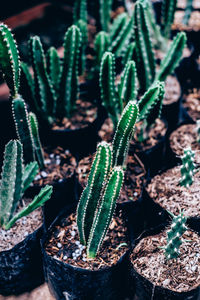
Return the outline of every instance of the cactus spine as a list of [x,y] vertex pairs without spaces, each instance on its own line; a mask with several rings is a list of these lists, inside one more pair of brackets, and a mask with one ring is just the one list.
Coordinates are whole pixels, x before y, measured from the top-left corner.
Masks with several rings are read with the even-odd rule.
[[139,111],[138,106],[135,101],[129,101],[125,108],[124,109],[120,119],[117,126],[116,132],[114,136],[112,144],[113,148],[113,167],[116,166],[123,166],[125,163],[126,158],[128,150],[130,140],[132,136],[134,130],[134,126],[137,120]]
[[0,67],[10,90],[11,96],[13,97],[17,96],[19,88],[20,69],[19,56],[17,47],[12,34],[9,28],[4,24],[0,24]]
[[193,183],[194,179],[195,170],[196,166],[194,162],[194,155],[195,155],[194,151],[191,150],[191,148],[188,148],[184,150],[184,154],[181,158],[182,160],[181,175],[182,177],[180,181],[180,185],[185,187],[188,188]]
[[163,35],[167,38],[169,38],[172,24],[174,20],[174,15],[176,10],[177,0],[164,0],[162,4],[162,31]]
[[111,174],[107,184],[106,185],[104,193],[102,197],[100,206],[97,211],[93,224],[91,229],[87,247],[87,256],[90,258],[94,258],[101,245],[109,227],[115,208],[117,199],[118,199],[123,182],[123,170],[119,167],[114,167]]
[[112,5],[113,0],[99,0],[100,10],[99,8],[100,16],[100,21],[103,32],[104,31],[108,32],[109,27],[110,17]]
[[81,41],[81,33],[79,29],[76,25],[72,25],[67,31],[65,35],[64,42],[64,53],[63,66],[61,75],[60,86],[60,102],[59,115],[65,117],[69,117],[71,113],[74,108],[78,95],[79,90],[78,81],[78,65],[80,49]]
[[179,249],[182,243],[182,242],[181,238],[183,234],[187,229],[186,225],[185,224],[187,220],[187,218],[183,216],[183,213],[181,213],[177,216],[173,216],[172,224],[170,229],[168,230],[167,235],[167,243],[166,247],[163,247],[165,251],[165,255],[167,260],[172,259],[176,259],[179,255]]
[[90,175],[89,173],[88,183],[81,196],[78,207],[77,212],[77,224],[81,243],[86,245],[87,243],[90,231],[93,221],[95,215],[96,209],[99,205],[101,196],[105,183],[106,179],[109,175],[112,162],[111,159],[112,159],[111,148],[109,144],[105,142],[101,142],[98,146],[94,160],[92,165]]

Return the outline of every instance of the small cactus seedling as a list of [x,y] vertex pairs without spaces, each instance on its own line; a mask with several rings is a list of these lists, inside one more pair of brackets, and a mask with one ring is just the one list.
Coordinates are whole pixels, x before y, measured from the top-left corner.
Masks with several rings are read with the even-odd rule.
[[38,166],[36,162],[29,163],[24,169],[23,160],[23,152],[21,142],[14,140],[6,144],[3,164],[1,177],[0,196],[0,226],[7,230],[11,228],[17,220],[27,215],[36,209],[44,204],[50,198],[52,191],[52,187],[47,185],[40,192],[29,205],[21,210],[15,214],[19,202],[22,197],[24,192],[29,186],[38,171]]
[[179,249],[182,243],[182,242],[181,238],[183,234],[187,229],[186,225],[185,224],[187,220],[187,219],[183,214],[183,212],[182,212],[177,216],[173,216],[171,227],[168,231],[167,234],[167,243],[166,247],[163,247],[165,255],[167,260],[171,259],[175,259],[178,258],[179,254],[180,254]]
[[90,172],[87,185],[83,191],[78,205],[77,214],[77,224],[81,243],[85,245],[87,250],[87,254],[89,258],[94,258],[96,255],[108,229],[110,223],[113,215],[116,201],[119,196],[123,181],[123,170],[119,167],[114,167],[112,170],[112,148],[107,142],[102,142],[98,145],[96,154]]
[[196,124],[197,138],[197,142],[200,143],[200,120],[197,120]]
[[194,155],[195,155],[194,151],[190,150],[192,149],[190,148],[184,150],[184,155],[180,158],[182,159],[181,176],[182,177],[180,181],[180,185],[185,187],[188,188],[193,183],[194,179],[195,169],[196,167],[194,161]]

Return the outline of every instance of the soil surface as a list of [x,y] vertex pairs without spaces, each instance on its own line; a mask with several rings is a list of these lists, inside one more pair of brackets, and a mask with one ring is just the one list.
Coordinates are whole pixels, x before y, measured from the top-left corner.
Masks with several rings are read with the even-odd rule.
[[[12,228],[8,230],[4,230],[3,228],[0,228],[0,251],[2,251],[9,250],[22,241],[30,234],[40,227],[42,224],[42,211],[41,207],[40,207],[28,215],[20,219],[14,224]],[[32,200],[33,199],[22,199],[23,203],[22,205],[20,204],[17,211],[20,211],[23,207],[28,205]]]
[[[124,183],[118,201],[118,203],[122,203],[129,200],[134,201],[138,200],[141,194],[142,188],[145,183],[145,178],[146,172],[144,166],[136,154],[132,155],[128,155],[127,162],[127,167],[125,173],[124,179]],[[83,188],[87,185],[87,179],[89,174],[93,159],[93,158],[92,154],[79,162],[77,169],[78,179]]]
[[111,222],[110,226],[103,243],[100,248],[99,252],[95,259],[87,259],[86,255],[86,251],[85,247],[80,244],[76,222],[76,217],[74,213],[67,218],[62,220],[60,226],[56,226],[53,232],[51,237],[46,246],[47,253],[55,258],[71,265],[86,269],[94,270],[98,270],[117,263],[120,258],[128,249],[127,234],[127,230],[122,220],[120,212],[119,216],[114,217]]
[[160,249],[160,247],[166,246],[166,232],[160,233],[159,235],[151,236],[145,238],[140,241],[133,251],[131,258],[132,263],[135,269],[138,273],[151,281],[154,285],[159,286],[170,289],[177,292],[183,292],[188,291],[199,286],[200,282],[200,237],[194,232],[187,230],[184,234],[182,238],[183,243],[180,247],[180,256],[176,259],[166,260],[163,249]]
[[181,211],[179,210],[184,210],[184,215],[188,217],[200,216],[200,198],[199,189],[200,175],[200,171],[196,172],[194,176],[194,181],[192,185],[188,188],[184,187],[179,184],[181,177],[181,172],[180,170],[181,166],[179,166],[168,170],[160,175],[155,176],[152,180],[150,184],[148,185],[147,190],[149,193],[150,197],[152,197],[156,203],[158,203],[160,206],[176,215]]
[[180,97],[181,93],[181,88],[179,83],[176,77],[171,75],[170,75],[166,78],[165,83],[165,95],[163,100],[163,104],[165,105],[169,105],[175,102],[177,102]]
[[73,130],[86,127],[87,125],[91,123],[96,119],[97,113],[97,107],[93,104],[89,102],[80,100],[77,100],[76,102],[76,106],[75,110],[72,114],[71,118],[64,118],[61,123],[59,121],[55,124],[54,125],[52,129],[54,130],[58,130],[69,129]]
[[53,184],[57,182],[59,182],[65,179],[65,178],[69,178],[74,174],[76,166],[76,160],[69,151],[70,150],[65,150],[65,151],[60,147],[56,147],[58,148],[52,150],[48,149],[45,149],[44,155],[45,161],[45,169],[40,171],[38,175],[36,175],[35,179],[32,185],[41,186],[48,184]]
[[193,92],[188,95],[185,95],[183,99],[183,105],[186,109],[191,118],[195,121],[199,119],[200,119],[200,90],[194,89]]
[[198,135],[197,134],[197,125],[195,124],[188,124],[180,127],[171,134],[170,139],[170,145],[173,151],[176,155],[181,157],[184,153],[184,149],[191,147],[192,150],[195,151],[195,162],[200,165],[200,143],[197,142]]
[[33,290],[32,292],[23,294],[18,296],[11,296],[5,297],[0,295],[0,300],[54,300],[55,298],[51,296],[50,292],[49,292],[47,284],[45,284]]
[[182,20],[184,16],[185,11],[176,11],[175,14],[174,22],[172,26],[172,30],[189,31],[199,31],[200,29],[200,12],[198,11],[194,11],[192,12],[189,20],[188,25],[186,25],[182,24]]

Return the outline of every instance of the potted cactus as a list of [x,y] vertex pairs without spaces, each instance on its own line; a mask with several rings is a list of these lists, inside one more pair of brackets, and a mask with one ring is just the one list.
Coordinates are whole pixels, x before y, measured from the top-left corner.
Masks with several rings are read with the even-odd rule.
[[1,241],[0,254],[0,263],[1,267],[0,276],[1,280],[0,287],[0,293],[4,295],[19,294],[31,290],[43,282],[42,263],[40,244],[40,240],[42,233],[42,212],[41,207],[50,197],[52,193],[52,186],[47,185],[40,190],[39,194],[35,196],[33,200],[24,196],[25,192],[30,185],[38,171],[38,166],[37,162],[31,162],[25,166],[23,163],[23,153],[22,144],[17,140],[11,140],[5,147],[4,159],[1,176],[0,199],[0,237]]
[[135,287],[135,293],[138,298],[146,300],[151,298],[158,299],[190,299],[197,300],[199,293],[199,267],[199,250],[200,239],[197,233],[187,228],[186,224],[186,218],[183,212],[182,212],[177,215],[172,215],[172,219],[170,227],[161,232],[151,231],[142,239],[139,242],[133,250],[130,257],[132,268],[132,283]]
[[115,164],[121,157],[118,152],[117,161],[113,151],[114,147],[104,141],[97,146],[97,150],[93,161],[88,179],[88,183],[81,195],[76,213],[69,214],[65,211],[63,215],[53,224],[47,233],[43,242],[43,250],[45,271],[48,284],[56,299],[64,299],[67,297],[94,299],[100,298],[113,299],[120,299],[126,295],[128,291],[128,262],[127,258],[128,242],[126,235],[127,231],[120,212],[114,216],[115,207],[123,182],[123,172],[122,167]]

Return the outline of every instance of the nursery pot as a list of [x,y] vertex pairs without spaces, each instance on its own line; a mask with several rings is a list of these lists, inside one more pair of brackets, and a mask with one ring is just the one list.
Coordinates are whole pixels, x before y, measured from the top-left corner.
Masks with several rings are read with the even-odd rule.
[[68,210],[61,214],[51,226],[45,235],[41,243],[43,256],[45,275],[48,285],[54,297],[58,300],[73,299],[82,300],[91,299],[124,299],[128,291],[129,277],[128,267],[129,267],[128,250],[119,260],[116,264],[99,270],[91,270],[85,269],[68,264],[58,260],[48,254],[45,249],[45,244],[50,237],[53,229],[57,225],[58,225],[62,217],[71,215],[70,214],[73,210],[68,209]]
[[42,236],[43,231],[43,227],[40,227],[39,229],[30,234],[21,242],[16,245],[12,249],[0,252],[0,294],[5,296],[12,295],[18,295],[32,290],[44,282],[44,278],[42,264],[42,257],[40,244],[40,240]]

